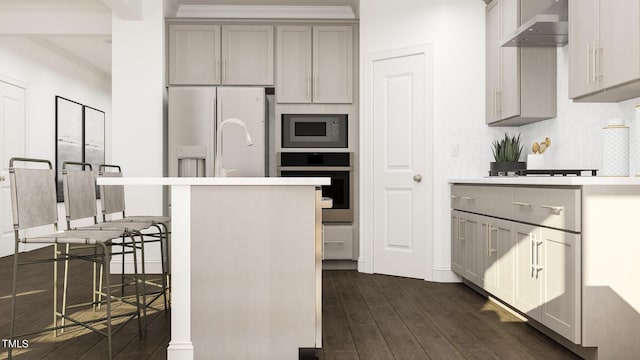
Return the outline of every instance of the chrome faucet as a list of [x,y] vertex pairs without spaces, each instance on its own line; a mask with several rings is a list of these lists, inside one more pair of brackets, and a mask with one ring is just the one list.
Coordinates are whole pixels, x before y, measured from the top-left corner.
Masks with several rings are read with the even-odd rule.
[[245,122],[239,119],[235,118],[228,118],[223,121],[219,124],[216,134],[216,148],[215,175],[217,177],[226,177],[230,173],[238,169],[225,169],[223,165],[222,142],[222,133],[224,128],[227,124],[231,123],[235,124],[239,126],[244,130],[245,138],[245,146],[252,146],[253,144],[252,139],[249,133]]

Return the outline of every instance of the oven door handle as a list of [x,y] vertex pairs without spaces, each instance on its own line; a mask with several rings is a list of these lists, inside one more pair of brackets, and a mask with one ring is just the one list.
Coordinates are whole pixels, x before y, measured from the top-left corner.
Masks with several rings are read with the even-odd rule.
[[281,166],[276,169],[279,171],[301,171],[316,172],[339,171],[352,171],[354,167],[335,166],[337,167],[327,166]]

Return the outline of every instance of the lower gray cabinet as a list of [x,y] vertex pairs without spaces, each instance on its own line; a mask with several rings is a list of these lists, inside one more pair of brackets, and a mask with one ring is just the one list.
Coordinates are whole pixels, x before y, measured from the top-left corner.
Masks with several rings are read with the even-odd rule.
[[[556,229],[534,224],[530,218],[516,221],[461,211],[454,208],[451,213],[452,255],[452,270],[465,279],[479,286],[497,298],[557,333],[577,344],[581,343],[581,233]],[[561,211],[571,213],[576,210],[580,215],[580,208],[573,209],[568,205]],[[542,193],[536,195],[544,197],[546,189],[537,189]],[[505,186],[504,191],[519,191]],[[477,193],[483,193],[480,187]],[[521,203],[516,201],[514,206]]]
[[508,304],[513,306],[514,296],[514,287],[515,255],[513,230],[512,229],[512,222],[504,220],[483,216],[481,222],[482,249],[481,250],[483,262],[483,288]]

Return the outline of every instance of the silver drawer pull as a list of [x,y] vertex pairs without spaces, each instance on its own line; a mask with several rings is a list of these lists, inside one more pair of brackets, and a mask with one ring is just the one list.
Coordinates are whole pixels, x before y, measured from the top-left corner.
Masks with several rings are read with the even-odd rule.
[[456,199],[459,197],[455,195],[450,195],[450,198],[452,199]]
[[324,241],[325,244],[329,244],[334,243],[338,244],[339,243],[341,244],[345,242],[346,241],[339,241],[335,240],[337,241]]
[[473,197],[463,196],[462,195],[461,199],[466,200],[473,201],[474,199]]
[[562,206],[556,206],[544,205],[539,206],[542,208],[553,210],[552,211],[557,213],[562,211],[565,208]]
[[515,205],[523,207],[530,207],[531,205],[531,203],[517,202],[512,202],[513,205]]

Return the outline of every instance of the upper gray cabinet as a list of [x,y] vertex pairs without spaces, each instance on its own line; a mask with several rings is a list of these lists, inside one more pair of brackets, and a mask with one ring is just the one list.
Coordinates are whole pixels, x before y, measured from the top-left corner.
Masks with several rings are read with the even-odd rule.
[[500,43],[503,38],[514,31],[521,24],[521,0],[494,0],[487,5],[486,14],[486,123],[492,126],[517,126],[556,117],[556,48],[528,48],[500,47]]
[[276,98],[279,103],[353,103],[353,27],[336,25],[308,26],[277,26],[277,40],[276,63],[277,71]]
[[214,25],[177,24],[169,26],[169,85],[274,85],[274,43],[273,26],[267,25]]
[[274,45],[273,26],[269,25],[222,25],[222,84],[237,85],[274,85]]
[[616,102],[640,96],[640,0],[570,0],[569,8],[569,95],[574,101],[593,102]]
[[215,85],[220,84],[220,25],[169,25],[169,83],[176,85]]

